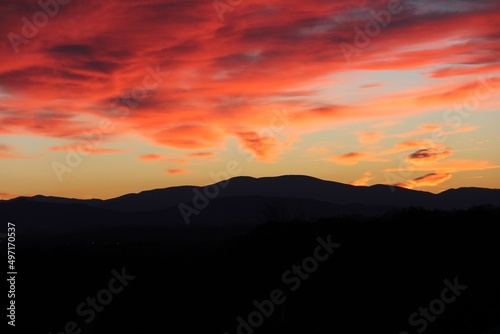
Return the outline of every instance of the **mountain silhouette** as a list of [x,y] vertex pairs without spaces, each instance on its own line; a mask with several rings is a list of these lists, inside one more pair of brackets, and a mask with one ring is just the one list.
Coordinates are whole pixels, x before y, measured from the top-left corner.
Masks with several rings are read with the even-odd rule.
[[216,199],[256,196],[258,197],[304,199],[343,205],[359,204],[367,206],[404,207],[416,206],[431,209],[465,209],[472,206],[483,205],[500,205],[500,189],[472,188],[451,189],[438,194],[385,185],[361,186],[354,186],[307,176],[293,175],[285,176],[256,178],[243,176],[215,183],[204,187],[194,186],[181,186],[145,191],[135,194],[129,194],[107,200],[85,200],[40,196],[36,196],[25,199],[34,202],[65,204],[81,204],[100,208],[126,212],[134,212],[164,210],[180,204],[192,202],[197,192],[204,194],[205,192],[214,193],[214,189],[218,189]]
[[[438,194],[382,185],[366,186],[353,186],[306,176],[288,175],[286,176],[257,178],[249,177],[238,177],[203,187],[191,186],[184,186],[145,191],[137,194],[130,194],[107,200],[84,200],[42,196],[22,197],[6,201],[0,201],[0,218],[24,222],[18,227],[30,235],[79,233],[90,230],[115,228],[119,226],[151,226],[184,229],[188,224],[193,224],[197,227],[242,229],[251,228],[267,221],[314,221],[321,218],[350,215],[361,217],[377,216],[400,208],[419,207],[426,209],[457,210],[482,205],[500,206],[500,189],[467,188],[453,189]],[[188,216],[179,209],[180,205],[193,211]]]
[[[19,315],[29,315],[30,321],[19,322],[20,333],[59,333],[70,320],[75,320],[85,333],[154,333],[162,331],[196,333],[251,333],[241,330],[239,316],[246,321],[258,309],[255,305],[271,298],[272,292],[278,289],[287,295],[286,304],[274,306],[273,314],[252,333],[363,333],[371,331],[387,333],[414,333],[421,328],[407,319],[421,308],[437,305],[448,280],[468,287],[432,322],[428,321],[426,334],[492,334],[497,332],[500,308],[499,263],[498,223],[500,216],[500,190],[475,188],[452,189],[438,194],[380,185],[359,187],[303,176],[282,176],[261,178],[239,177],[202,187],[186,186],[152,190],[107,200],[83,200],[42,196],[24,197],[0,202],[0,220],[16,225],[16,253],[23,268],[19,279]],[[100,296],[110,277],[111,270],[121,268],[136,278],[88,324],[76,312],[78,306],[89,297]],[[310,269],[296,292],[282,277],[297,265]],[[316,252],[320,239],[327,240],[341,245],[328,259],[317,262],[317,270],[309,266],[317,255],[325,256],[329,251]],[[188,225],[178,205],[194,209]]]

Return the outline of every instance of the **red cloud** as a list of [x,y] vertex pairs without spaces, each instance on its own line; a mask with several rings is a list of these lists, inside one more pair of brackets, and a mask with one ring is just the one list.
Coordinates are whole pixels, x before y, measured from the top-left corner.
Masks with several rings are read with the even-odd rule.
[[[348,67],[339,46],[343,43],[354,43],[355,27],[362,27],[373,18],[369,11],[386,9],[387,1],[355,1],[335,3],[317,0],[293,3],[283,0],[259,0],[226,14],[225,22],[220,21],[211,1],[180,1],[160,2],[156,0],[111,0],[97,3],[70,2],[26,43],[14,47],[8,40],[0,45],[2,64],[0,71],[1,102],[0,111],[0,134],[12,133],[63,138],[75,138],[95,129],[103,118],[112,118],[117,128],[111,135],[137,134],[174,149],[205,150],[219,148],[245,124],[250,129],[270,127],[269,107],[276,103],[294,108],[292,122],[298,133],[306,133],[315,127],[328,126],[339,121],[397,117],[431,110],[467,97],[477,89],[477,83],[466,78],[452,83],[437,82],[433,88],[410,90],[343,105],[337,95],[325,101],[324,92],[310,88],[324,77],[342,74],[347,71],[433,69],[435,78],[452,75],[493,73],[498,70],[500,27],[490,22],[497,22],[500,11],[499,1],[486,0],[472,7],[462,3],[444,8],[444,3],[410,2],[402,13],[394,16],[391,22]],[[7,0],[0,4],[3,15],[0,30],[22,35],[23,16],[30,18],[41,9],[36,1],[20,0],[14,5]],[[272,139],[256,139],[255,134],[239,134],[237,138],[261,160],[272,161],[283,151]],[[123,117],[116,117],[117,108],[121,109]],[[377,84],[364,84],[357,87],[373,87]]]
[[258,160],[265,161],[270,161],[277,155],[278,145],[276,138],[267,136],[262,136],[255,132],[247,131],[249,132],[237,132],[236,134],[239,138],[241,142],[243,149],[246,149],[255,154]]

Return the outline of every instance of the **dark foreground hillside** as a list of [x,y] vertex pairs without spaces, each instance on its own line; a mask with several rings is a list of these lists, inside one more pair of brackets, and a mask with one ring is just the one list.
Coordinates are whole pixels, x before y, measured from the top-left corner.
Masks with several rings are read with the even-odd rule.
[[[407,209],[375,218],[332,218],[313,222],[270,222],[245,232],[234,229],[198,229],[194,226],[182,230],[164,229],[160,227],[129,228],[119,227],[69,238],[62,236],[24,241],[19,235],[16,333],[247,333],[298,333],[305,334],[328,333],[468,333],[481,334],[500,325],[500,208],[480,207],[464,211],[447,212]],[[301,265],[300,271],[293,272],[293,265]]]

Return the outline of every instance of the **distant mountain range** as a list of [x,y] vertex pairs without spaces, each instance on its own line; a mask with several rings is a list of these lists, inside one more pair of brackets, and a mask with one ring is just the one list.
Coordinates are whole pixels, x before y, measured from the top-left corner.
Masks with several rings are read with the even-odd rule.
[[[237,177],[204,187],[184,186],[145,191],[137,194],[130,194],[107,200],[84,200],[42,196],[24,197],[0,202],[0,219],[21,222],[27,230],[73,232],[95,228],[144,225],[157,226],[185,227],[187,221],[198,226],[252,226],[268,220],[314,220],[319,218],[340,215],[352,215],[371,216],[381,214],[397,208],[412,207],[420,207],[428,209],[466,209],[473,206],[482,205],[500,206],[500,189],[470,188],[451,189],[438,194],[383,185],[363,186],[353,186],[306,176],[286,175],[287,176],[257,178],[249,177]],[[182,213],[178,205],[183,207]]]

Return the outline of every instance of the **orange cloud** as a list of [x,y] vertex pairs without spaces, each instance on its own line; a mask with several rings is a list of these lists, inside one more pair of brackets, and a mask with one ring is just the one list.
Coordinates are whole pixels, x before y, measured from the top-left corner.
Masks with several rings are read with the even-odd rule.
[[88,154],[106,154],[125,153],[129,152],[129,150],[123,149],[101,148],[88,147],[84,145],[81,146],[77,144],[73,145],[61,146],[55,146],[48,148],[52,151],[58,152],[63,151],[70,151],[81,150],[87,153]]
[[107,154],[122,153],[126,153],[130,151],[126,149],[119,149],[101,148],[97,148],[92,150],[91,149],[91,154]]
[[330,151],[330,149],[326,147],[320,146],[312,146],[307,149],[307,153],[313,155],[321,155],[328,154]]
[[165,161],[177,164],[185,165],[188,164],[188,161],[183,159],[170,158],[166,158],[168,159],[165,159]]
[[147,155],[142,155],[137,158],[140,160],[149,162],[154,161],[158,161],[163,159],[163,156],[158,154],[145,154]]
[[188,174],[192,172],[190,170],[176,169],[170,169],[166,171],[167,174],[174,175]]
[[351,152],[342,155],[334,156],[330,157],[324,160],[332,161],[342,165],[354,165],[361,161],[368,159],[372,156],[372,154],[364,152]]
[[0,199],[7,200],[8,200],[18,197],[17,195],[8,193],[0,193]]
[[391,148],[378,153],[378,155],[388,155],[393,154],[412,149],[425,149],[439,147],[443,146],[436,144],[433,140],[429,139],[419,139],[417,140],[410,140],[398,143]]
[[421,126],[416,130],[409,132],[392,135],[395,137],[402,138],[411,137],[419,135],[428,133],[432,133],[433,131],[437,131],[441,129],[442,127],[441,125],[433,124],[426,124]]
[[384,84],[382,83],[374,83],[370,84],[365,84],[359,87],[362,88],[371,88],[384,86]]
[[[483,160],[447,160],[445,161],[437,161],[425,164],[420,164],[412,165],[408,168],[414,171],[431,171],[447,173],[453,173],[467,171],[476,171],[500,168],[500,165],[492,165],[489,161]],[[388,172],[397,172],[400,170],[397,168],[390,168],[383,171]]]
[[445,147],[442,145],[438,145],[433,141],[429,139],[425,139],[423,140],[410,140],[398,143],[389,149],[378,152],[351,152],[346,154],[334,156],[328,158],[323,160],[335,162],[339,164],[346,165],[352,165],[356,164],[361,161],[380,162],[388,161],[384,156],[390,155],[401,152],[414,149],[439,149]]
[[[416,130],[408,132],[393,135],[393,137],[403,138],[412,137],[424,134],[431,133],[435,133],[441,135],[446,135],[444,136],[460,133],[471,132],[476,130],[479,128],[476,126],[463,126],[455,130],[445,131],[443,129],[444,126],[435,124],[426,124],[421,126]],[[453,126],[449,124],[445,125]]]
[[26,159],[30,159],[30,158],[17,152],[17,151],[16,147],[10,145],[0,144],[0,160],[13,160]]
[[250,131],[244,132],[237,132],[236,134],[240,140],[243,149],[246,149],[253,153],[258,160],[263,161],[272,162],[279,153],[279,143],[275,137],[267,136],[262,136],[256,132]]
[[371,172],[367,171],[369,172],[365,172],[361,178],[350,183],[351,185],[356,186],[367,186],[369,183],[374,177],[373,177]]
[[191,153],[186,155],[187,157],[192,158],[204,158],[216,156],[214,152],[198,152],[196,153]]
[[[80,116],[108,117],[116,104],[129,111],[117,128],[117,134],[136,133],[169,147],[181,149],[203,149],[220,147],[243,121],[252,126],[268,126],[267,108],[271,102],[294,106],[301,110],[293,117],[297,125],[320,124],[338,119],[361,119],[375,116],[367,111],[381,99],[370,101],[365,105],[340,105],[323,102],[317,91],[303,88],[323,77],[326,69],[332,74],[345,72],[345,59],[339,48],[324,48],[325,43],[352,43],[355,34],[354,27],[361,26],[371,19],[370,10],[382,9],[387,2],[352,1],[349,5],[316,1],[295,5],[293,15],[284,10],[268,11],[267,7],[284,8],[289,4],[285,0],[255,1],[251,11],[241,9],[230,14],[235,20],[219,21],[211,3],[198,2],[194,3],[176,2],[174,12],[169,4],[160,4],[157,0],[131,1],[111,1],[91,6],[64,5],[66,15],[60,15],[27,44],[19,45],[19,53],[15,53],[9,42],[0,45],[3,63],[0,72],[0,84],[9,94],[0,107],[0,133],[11,132],[65,138],[77,136],[94,128]],[[483,1],[480,8],[466,8],[454,11],[426,10],[426,4],[408,4],[408,9],[395,18],[381,38],[374,39],[375,47],[363,50],[363,54],[350,65],[352,70],[403,70],[447,64],[493,64],[500,52],[489,36],[497,36],[499,28],[483,22],[494,22],[500,12],[499,5],[493,1]],[[437,95],[434,90],[416,93],[406,93],[395,99],[391,96],[380,108],[396,107],[399,113],[417,102],[431,106],[447,103],[475,88],[459,89],[461,84],[443,85]],[[34,1],[21,1],[22,6],[0,5],[6,18],[0,24],[1,30],[20,33],[22,16],[27,12],[36,12],[40,8]],[[460,36],[467,41],[445,48],[438,41]],[[468,66],[469,74],[484,73],[484,69]],[[74,21],[86,27],[83,35],[75,30]],[[115,14],[104,23],[99,20],[110,12]],[[366,88],[383,85],[376,82],[360,86]],[[156,31],[155,36],[145,36],[143,31]],[[135,24],[144,28],[132,30],[125,28]],[[395,116],[395,111],[384,111],[385,116]],[[359,15],[352,15],[352,8],[359,8]],[[439,33],[430,28],[437,25],[441,26]],[[197,23],[197,31],[192,31],[192,21]],[[331,17],[342,18],[333,24]],[[408,113],[418,112],[414,108],[408,108]],[[208,13],[201,18],[194,13]]]
[[5,160],[14,158],[13,157],[12,153],[13,149],[11,147],[4,144],[0,144],[0,160]]
[[220,145],[224,140],[224,136],[222,132],[216,128],[211,126],[193,125],[179,125],[156,133],[153,138],[158,142],[167,146],[180,149],[195,149],[211,147]]
[[358,132],[358,141],[363,144],[370,144],[379,142],[384,136],[382,133],[378,132]]
[[452,178],[452,174],[448,173],[430,173],[418,178],[401,183],[395,184],[394,186],[410,189],[421,187],[429,187],[436,186]]
[[443,135],[450,135],[460,133],[472,132],[477,130],[479,128],[476,126],[463,126],[455,130],[451,130],[443,133],[445,134]]
[[402,121],[389,120],[391,121],[386,121],[372,125],[371,128],[384,128],[389,127],[400,124],[401,122]]

